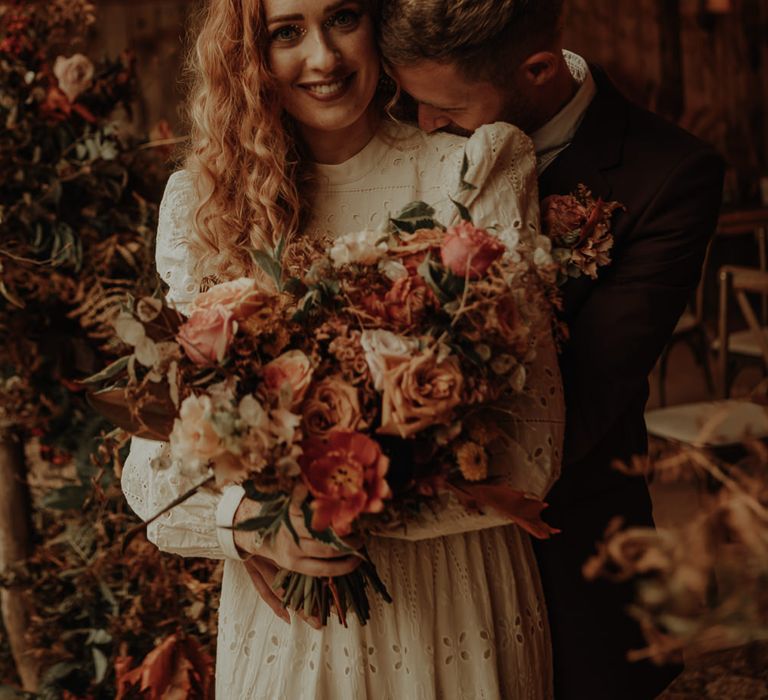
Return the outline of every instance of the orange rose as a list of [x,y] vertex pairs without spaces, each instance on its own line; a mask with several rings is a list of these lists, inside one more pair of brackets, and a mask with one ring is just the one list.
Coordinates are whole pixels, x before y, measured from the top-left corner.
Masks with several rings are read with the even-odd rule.
[[271,393],[278,393],[283,385],[287,383],[290,387],[292,394],[291,408],[294,409],[300,405],[310,385],[313,373],[313,369],[309,359],[301,350],[291,350],[278,357],[266,365],[263,370],[263,376],[266,387]]
[[235,280],[215,285],[205,292],[198,295],[192,302],[192,310],[210,309],[220,305],[232,313],[234,319],[240,321],[257,312],[266,304],[272,302],[272,296],[261,293],[255,280],[247,278],[240,278]]
[[421,276],[407,276],[396,280],[391,288],[387,293],[384,300],[387,319],[402,327],[408,328],[419,322],[428,311],[439,306],[438,302],[434,294]]
[[299,460],[303,479],[314,499],[310,505],[313,511],[312,528],[317,531],[323,531],[330,527],[341,537],[351,533],[353,522],[360,514],[382,512],[384,505],[383,500],[391,496],[390,488],[385,479],[390,462],[382,452],[378,443],[363,434],[347,431],[336,431],[329,434],[328,440],[310,439],[302,443],[303,453]]
[[325,438],[334,430],[355,430],[361,427],[363,422],[357,389],[338,377],[330,377],[323,380],[314,386],[303,407],[303,424],[307,435],[314,438]]
[[575,239],[580,233],[580,229],[586,224],[589,217],[589,211],[577,198],[571,195],[552,195],[543,199],[541,206],[541,222],[543,233],[557,243],[565,243],[572,246],[574,240],[568,241],[567,237],[571,236]]
[[431,425],[450,422],[452,410],[462,402],[463,378],[458,360],[454,355],[439,360],[435,350],[410,358],[394,357],[390,359],[382,380],[382,423],[378,433],[408,437]]
[[506,247],[498,239],[490,235],[486,230],[475,227],[472,223],[464,221],[457,225],[447,230],[441,249],[441,259],[444,266],[457,276],[463,277],[468,274],[471,279],[476,279],[482,276],[493,262],[503,255]]
[[232,313],[222,306],[215,306],[208,309],[200,309],[193,312],[185,324],[180,327],[176,337],[177,342],[181,345],[187,355],[195,364],[202,365],[223,361],[231,343],[235,332],[235,323]]

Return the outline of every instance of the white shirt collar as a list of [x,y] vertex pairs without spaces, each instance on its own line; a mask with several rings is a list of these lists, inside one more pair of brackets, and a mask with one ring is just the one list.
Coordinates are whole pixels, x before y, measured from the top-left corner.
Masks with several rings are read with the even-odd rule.
[[577,54],[564,50],[563,55],[571,73],[580,86],[571,100],[548,122],[539,129],[530,135],[537,155],[539,175],[564,150],[569,146],[590,104],[596,93],[596,86],[586,61]]

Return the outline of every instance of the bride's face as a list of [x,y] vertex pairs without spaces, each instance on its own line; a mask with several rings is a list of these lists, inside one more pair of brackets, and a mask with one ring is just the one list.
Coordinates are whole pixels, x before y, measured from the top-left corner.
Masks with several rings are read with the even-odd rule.
[[363,120],[376,92],[380,65],[371,18],[365,2],[353,0],[263,0],[270,40],[268,55],[271,69],[277,80],[283,107],[303,128],[317,132],[337,132],[353,127]]

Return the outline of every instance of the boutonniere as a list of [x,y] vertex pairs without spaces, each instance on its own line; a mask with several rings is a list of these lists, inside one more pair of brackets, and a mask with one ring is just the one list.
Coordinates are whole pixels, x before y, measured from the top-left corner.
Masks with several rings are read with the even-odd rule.
[[551,241],[551,256],[557,268],[557,283],[560,287],[570,278],[576,278],[586,275],[593,279],[597,279],[598,269],[611,263],[610,253],[614,240],[611,230],[611,220],[614,212],[625,207],[617,201],[605,202],[600,198],[595,199],[585,185],[580,184],[574,193],[566,195],[550,195],[541,202],[542,233]]

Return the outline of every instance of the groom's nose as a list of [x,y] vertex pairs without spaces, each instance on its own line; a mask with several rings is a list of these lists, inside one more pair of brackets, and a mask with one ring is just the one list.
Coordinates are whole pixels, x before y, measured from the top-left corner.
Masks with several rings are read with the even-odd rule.
[[446,127],[451,124],[451,119],[438,109],[429,105],[418,104],[418,125],[424,131],[429,133]]

